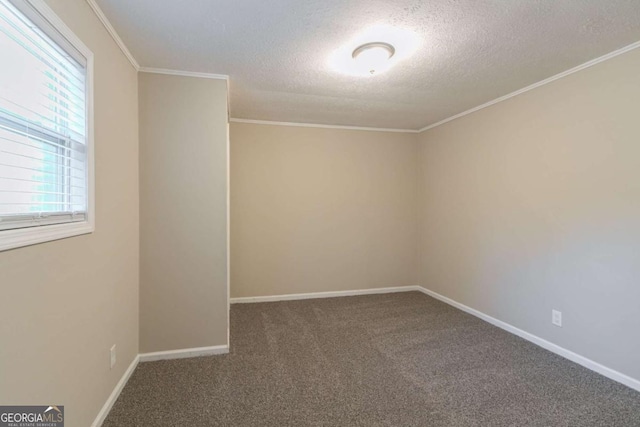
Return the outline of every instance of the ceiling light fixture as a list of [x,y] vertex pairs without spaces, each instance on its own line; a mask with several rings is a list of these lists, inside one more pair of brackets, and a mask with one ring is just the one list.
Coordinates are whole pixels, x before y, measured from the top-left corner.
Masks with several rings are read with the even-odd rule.
[[370,42],[359,46],[352,52],[352,58],[356,61],[358,68],[365,69],[372,75],[376,73],[376,71],[387,68],[388,61],[395,55],[395,49],[391,44],[383,42]]
[[380,75],[411,57],[421,44],[419,34],[409,29],[382,24],[366,28],[355,35],[343,45],[331,53],[328,59],[328,66],[332,71],[346,75],[360,77],[371,77]]

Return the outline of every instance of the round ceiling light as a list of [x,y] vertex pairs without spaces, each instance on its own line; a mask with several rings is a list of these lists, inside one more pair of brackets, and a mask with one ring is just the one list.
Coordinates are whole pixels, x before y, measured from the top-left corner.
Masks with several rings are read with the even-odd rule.
[[341,46],[332,52],[328,58],[328,65],[331,70],[346,75],[360,77],[371,77],[381,75],[412,56],[421,44],[421,39],[417,33],[409,29],[382,24],[366,28],[356,34]]
[[395,55],[395,49],[391,44],[383,42],[370,42],[359,46],[353,51],[352,58],[356,61],[358,69],[365,70],[372,75],[376,73],[377,71],[386,69],[389,65],[389,60]]

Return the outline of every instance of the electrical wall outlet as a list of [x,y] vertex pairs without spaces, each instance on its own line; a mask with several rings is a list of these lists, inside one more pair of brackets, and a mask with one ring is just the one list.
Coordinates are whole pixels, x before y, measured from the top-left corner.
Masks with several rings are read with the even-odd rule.
[[116,346],[115,344],[111,347],[110,352],[110,368],[112,368],[115,366],[116,362]]
[[558,326],[558,327],[562,327],[562,314],[561,312],[556,310],[552,310],[552,324]]

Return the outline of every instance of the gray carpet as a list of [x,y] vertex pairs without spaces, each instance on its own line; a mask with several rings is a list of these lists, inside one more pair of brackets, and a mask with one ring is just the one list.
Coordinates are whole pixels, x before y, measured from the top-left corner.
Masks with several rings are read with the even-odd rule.
[[421,293],[405,293],[270,303],[233,305],[231,311],[231,353],[227,355],[139,364],[103,426],[499,426],[640,426],[640,393],[603,377]]

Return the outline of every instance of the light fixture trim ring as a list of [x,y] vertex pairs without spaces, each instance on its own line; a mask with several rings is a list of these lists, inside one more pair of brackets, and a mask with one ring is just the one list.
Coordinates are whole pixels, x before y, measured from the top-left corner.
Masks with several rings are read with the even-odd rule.
[[393,57],[395,53],[395,49],[393,45],[385,42],[371,42],[360,45],[352,52],[352,58],[354,59],[363,52],[372,48],[380,47],[383,48],[389,52],[389,60]]

